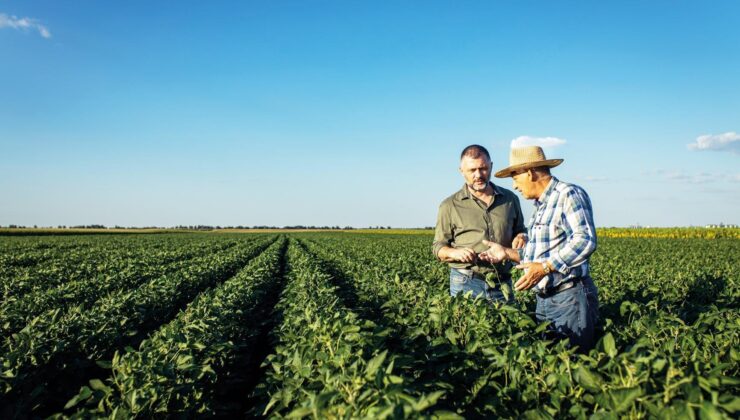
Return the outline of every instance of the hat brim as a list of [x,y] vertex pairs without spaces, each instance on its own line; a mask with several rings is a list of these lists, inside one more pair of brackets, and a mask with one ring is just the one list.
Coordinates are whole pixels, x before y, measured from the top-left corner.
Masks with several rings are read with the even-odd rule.
[[514,173],[520,171],[538,167],[555,167],[561,164],[565,160],[561,159],[548,159],[550,160],[545,160],[533,162],[529,162],[516,165],[510,166],[499,171],[494,174],[496,178],[505,178],[513,176]]

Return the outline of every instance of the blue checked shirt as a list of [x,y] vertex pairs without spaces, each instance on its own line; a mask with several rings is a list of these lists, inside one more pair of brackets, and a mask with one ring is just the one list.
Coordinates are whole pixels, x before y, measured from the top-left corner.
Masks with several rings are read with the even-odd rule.
[[529,222],[529,239],[523,251],[522,262],[550,262],[555,270],[543,278],[533,289],[545,291],[571,279],[588,276],[589,272],[588,258],[595,251],[597,243],[590,199],[585,191],[579,186],[558,181],[554,176],[539,199],[535,201],[535,210]]

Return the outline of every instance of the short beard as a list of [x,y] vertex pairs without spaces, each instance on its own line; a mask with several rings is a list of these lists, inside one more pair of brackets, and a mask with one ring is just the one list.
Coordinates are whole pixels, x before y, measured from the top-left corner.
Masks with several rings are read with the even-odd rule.
[[483,187],[479,189],[478,190],[475,186],[475,184],[467,184],[469,189],[473,191],[480,192],[485,191],[487,188],[489,184],[489,181],[486,181]]

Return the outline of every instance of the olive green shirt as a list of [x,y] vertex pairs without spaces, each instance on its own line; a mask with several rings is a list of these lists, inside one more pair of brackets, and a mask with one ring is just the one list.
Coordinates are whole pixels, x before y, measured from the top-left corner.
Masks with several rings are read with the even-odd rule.
[[[511,247],[513,238],[520,233],[526,233],[519,199],[512,191],[492,184],[494,194],[490,206],[474,197],[465,184],[461,190],[444,200],[439,207],[433,246],[433,252],[436,258],[441,248],[445,246],[456,248],[470,248],[478,254],[489,248],[482,243],[484,239],[492,242],[496,242],[506,247]],[[486,262],[481,261],[474,263],[461,263],[457,262],[449,263],[449,267],[469,269],[483,274],[494,271],[494,266]],[[496,264],[495,268],[499,274],[510,278],[511,263]]]

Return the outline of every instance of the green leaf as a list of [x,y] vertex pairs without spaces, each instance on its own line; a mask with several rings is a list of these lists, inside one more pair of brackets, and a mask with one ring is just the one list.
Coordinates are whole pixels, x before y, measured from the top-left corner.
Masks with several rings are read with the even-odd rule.
[[721,420],[724,418],[720,412],[716,409],[712,403],[708,401],[704,401],[701,406],[699,412],[701,420]]
[[458,336],[457,334],[452,327],[445,329],[445,336],[453,345],[457,345],[457,340]]
[[612,357],[616,356],[617,352],[617,351],[614,338],[612,334],[610,333],[606,333],[602,339],[603,346],[606,353],[611,357]]
[[539,334],[544,332],[547,330],[551,323],[551,321],[543,321],[542,323],[541,321],[535,330],[535,334]]
[[93,394],[92,390],[88,386],[83,386],[78,394],[71,399],[65,404],[64,408],[67,409],[73,407],[82,401],[89,399]]
[[464,420],[465,418],[456,413],[450,411],[444,410],[437,410],[433,412],[433,418],[436,420]]
[[618,413],[622,413],[632,407],[634,401],[643,394],[643,390],[638,386],[633,387],[611,390],[608,393],[611,400],[611,408]]
[[426,395],[422,396],[414,405],[414,409],[419,412],[423,411],[432,406],[435,405],[439,398],[443,396],[446,393],[443,391],[436,391]]
[[99,379],[92,379],[89,381],[90,387],[94,390],[107,391],[111,389],[107,386]]
[[594,393],[601,391],[603,381],[599,374],[592,372],[585,368],[580,365],[575,371],[574,377],[578,384],[587,390]]
[[365,376],[368,378],[372,378],[376,373],[382,364],[385,359],[387,355],[387,350],[384,351],[372,358],[368,363],[365,370]]
[[513,295],[513,291],[508,282],[503,282],[500,287],[505,300],[509,300]]
[[299,407],[290,412],[287,416],[287,418],[303,418],[303,417],[311,415],[313,411],[312,408],[308,407]]
[[395,384],[402,384],[404,381],[402,377],[395,375],[389,375],[387,377],[390,383]]
[[739,411],[740,411],[740,397],[733,397],[730,401],[725,403],[721,403],[720,406],[728,412],[733,414]]
[[111,361],[105,360],[98,360],[97,362],[96,360],[96,365],[104,369],[110,369],[112,368],[112,364]]
[[660,358],[653,361],[652,367],[654,371],[658,372],[662,370],[665,366],[667,363],[666,359],[665,359]]

